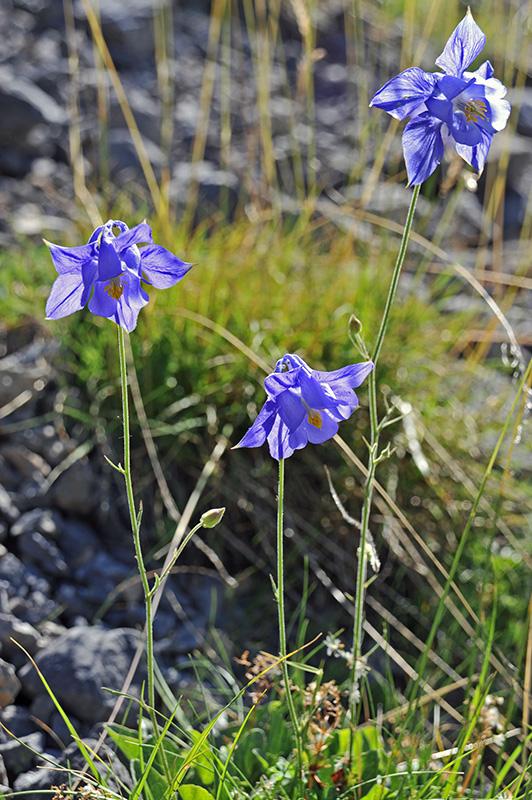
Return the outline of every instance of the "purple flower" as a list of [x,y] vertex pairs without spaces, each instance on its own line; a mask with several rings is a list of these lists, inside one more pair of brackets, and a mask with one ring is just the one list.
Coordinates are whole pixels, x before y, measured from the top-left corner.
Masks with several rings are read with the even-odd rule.
[[475,171],[482,172],[494,134],[505,127],[512,107],[505,98],[507,90],[500,81],[493,77],[493,67],[487,60],[474,72],[465,71],[485,47],[485,36],[469,11],[451,35],[443,52],[435,62],[442,72],[428,73],[417,67],[407,69],[386,83],[375,95],[370,104],[386,111],[398,120],[410,118],[403,134],[403,150],[410,184],[421,184],[432,174],[442,159],[445,146],[451,146]]
[[309,444],[321,444],[334,436],[338,430],[339,423],[349,418],[358,405],[358,399],[353,389],[359,386],[374,367],[371,361],[350,365],[332,372],[320,372],[312,369],[297,355],[287,354],[277,362],[274,372],[266,378],[264,384],[268,398],[253,424],[236,447],[259,447],[267,440],[271,456],[278,460],[290,457],[295,451]]
[[[46,319],[57,319],[70,315],[88,305],[91,313],[111,319],[130,333],[136,327],[138,315],[142,307],[148,303],[149,297],[142,287],[141,281],[161,289],[173,286],[189,271],[191,265],[181,260],[163,247],[153,244],[151,227],[144,221],[130,230],[124,222],[117,220],[110,220],[93,232],[87,244],[73,247],[63,247],[47,242],[58,276],[52,287],[46,306]],[[144,242],[147,246],[139,247]]]

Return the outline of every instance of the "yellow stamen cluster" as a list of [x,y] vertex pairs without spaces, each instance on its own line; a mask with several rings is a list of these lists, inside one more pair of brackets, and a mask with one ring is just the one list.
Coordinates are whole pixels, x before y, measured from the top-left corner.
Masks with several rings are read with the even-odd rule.
[[105,288],[106,293],[114,300],[119,300],[123,294],[124,288],[119,279],[112,279]]
[[477,99],[473,100],[469,100],[464,107],[464,112],[467,122],[477,122],[481,119],[486,119],[488,112],[487,106],[485,101],[481,99]]
[[322,417],[319,411],[311,409],[308,413],[308,422],[316,428],[321,429],[323,424]]

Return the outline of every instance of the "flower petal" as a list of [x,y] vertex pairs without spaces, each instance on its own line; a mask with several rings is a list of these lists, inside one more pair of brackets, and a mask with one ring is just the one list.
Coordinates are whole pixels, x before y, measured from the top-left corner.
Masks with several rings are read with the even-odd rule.
[[85,261],[90,260],[93,254],[93,246],[90,244],[72,247],[64,247],[56,245],[45,240],[50,252],[55,268],[59,274],[81,270],[82,266]]
[[118,276],[122,271],[122,265],[114,244],[115,240],[110,232],[104,231],[100,243],[98,261],[98,279],[101,281],[106,281]]
[[289,389],[278,394],[275,399],[277,406],[278,412],[284,423],[292,430],[299,426],[307,413],[299,395],[293,390]]
[[452,123],[449,127],[449,131],[456,143],[464,144],[470,146],[476,146],[482,139],[482,134],[481,127],[476,124],[467,122],[465,116],[459,112],[453,115]]
[[300,368],[296,368],[288,371],[278,372],[272,373],[265,378],[264,383],[265,390],[271,397],[275,397],[280,393],[297,386],[299,382]]
[[293,370],[302,367],[310,374],[311,370],[307,363],[298,355],[296,354],[287,353],[276,362],[275,372],[287,372],[287,366],[289,370]]
[[117,322],[129,333],[136,328],[139,312],[148,302],[149,298],[147,294],[142,290],[140,278],[136,275],[132,275],[128,273],[122,280],[124,289],[123,293],[118,302],[116,313]]
[[105,228],[106,227],[105,225],[101,225],[96,228],[92,233],[88,241],[89,243],[93,243],[96,242],[102,232]]
[[84,286],[83,295],[81,301],[83,306],[85,306],[89,298],[95,281],[97,276],[98,266],[97,260],[95,257],[88,261],[84,262],[82,266],[82,278]]
[[152,230],[149,224],[145,221],[128,230],[127,230],[116,237],[115,242],[115,246],[118,252],[135,244],[150,243],[153,241],[152,234]]
[[457,143],[455,146],[456,151],[469,165],[479,173],[483,171],[484,167],[493,137],[487,131],[481,130],[481,140],[475,147]]
[[288,427],[284,424],[280,417],[275,415],[272,427],[267,437],[270,454],[274,459],[278,460],[288,458],[293,454],[294,450],[289,441],[290,432]]
[[289,446],[295,451],[304,448],[308,443],[308,423],[306,419],[304,419],[300,426],[294,430],[290,432],[288,439]]
[[271,400],[267,400],[251,426],[242,438],[232,449],[244,447],[252,448],[261,446],[265,441],[273,425],[276,409],[275,403]]
[[156,245],[150,245],[140,250],[141,262],[141,269],[145,276],[148,282],[152,284],[155,288],[164,289],[171,287],[184,277],[193,265],[183,261],[163,247]]
[[493,97],[487,94],[487,99],[488,97],[491,113],[491,125],[494,131],[498,132],[504,129],[506,125],[511,112],[511,104],[506,100],[499,97]]
[[446,123],[450,126],[453,120],[453,107],[451,102],[447,99],[431,98],[426,101],[426,106],[430,114],[441,121]]
[[450,101],[466,90],[470,86],[474,84],[475,80],[474,78],[466,79],[456,77],[448,75],[446,75],[439,79],[437,87],[440,92]]
[[336,420],[340,421],[347,420],[353,413],[359,405],[359,401],[355,392],[344,384],[343,385],[339,383],[335,385],[334,392],[337,402],[335,409],[329,409],[329,412]]
[[318,380],[328,383],[335,390],[334,384],[339,381],[346,382],[350,388],[354,388],[359,387],[375,366],[372,361],[367,361],[346,366],[337,370],[328,372],[318,371],[313,371],[313,373]]
[[436,60],[436,65],[451,75],[461,76],[463,72],[477,57],[484,48],[486,37],[474,20],[469,8],[466,15],[451,34],[441,55]]
[[326,411],[321,411],[321,427],[317,427],[307,422],[306,422],[308,439],[311,444],[321,444],[334,436],[338,431],[338,422]]
[[403,120],[409,115],[432,94],[438,77],[417,67],[413,67],[405,70],[387,82],[379,89],[370,102],[370,107],[377,107],[387,111],[390,115],[399,120]]
[[60,274],[53,284],[46,306],[46,319],[57,319],[65,317],[79,310],[83,307],[82,298],[84,287],[80,272],[73,271]]
[[332,393],[328,394],[318,380],[313,376],[309,375],[305,372],[301,370],[300,379],[300,385],[302,398],[309,407],[313,409],[331,408],[335,408],[337,404]]
[[106,283],[101,281],[96,281],[95,285],[94,292],[89,302],[89,311],[96,315],[108,318],[114,319],[117,308],[118,301],[110,296],[106,291]]
[[441,133],[442,122],[426,113],[415,118],[408,123],[403,133],[403,148],[407,171],[409,184],[416,185],[423,183],[434,171],[439,164],[443,156],[444,148]]
[[478,69],[470,74],[476,78],[480,78],[485,80],[489,79],[493,76],[494,72],[493,66],[489,60],[485,60]]

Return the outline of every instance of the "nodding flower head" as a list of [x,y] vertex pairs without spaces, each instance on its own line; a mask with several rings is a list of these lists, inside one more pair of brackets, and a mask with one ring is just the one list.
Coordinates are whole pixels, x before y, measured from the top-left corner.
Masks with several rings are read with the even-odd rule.
[[331,438],[337,433],[340,422],[347,420],[358,406],[358,399],[353,389],[360,385],[374,367],[371,361],[350,365],[331,372],[322,372],[311,369],[302,358],[293,354],[287,354],[277,362],[274,372],[265,379],[264,385],[267,395],[267,400],[251,427],[236,447],[259,447],[267,440],[271,456],[278,460],[287,458],[308,444],[320,444]]
[[478,172],[482,172],[494,135],[505,127],[512,107],[505,98],[507,91],[503,84],[493,76],[493,67],[487,60],[475,71],[466,71],[484,48],[485,36],[469,11],[454,30],[436,64],[441,71],[429,73],[417,67],[409,68],[390,80],[375,94],[370,105],[383,109],[398,120],[410,118],[403,134],[403,147],[409,182],[414,185],[421,183],[433,173],[443,157],[445,146],[451,147],[471,166]]
[[56,319],[70,315],[88,305],[92,314],[109,318],[130,333],[136,326],[139,312],[148,303],[149,297],[142,286],[142,282],[161,289],[172,287],[189,271],[191,265],[181,260],[163,247],[153,244],[151,228],[145,221],[131,229],[121,220],[110,220],[93,232],[87,244],[73,247],[64,247],[47,242],[58,276],[52,287],[46,306],[46,319]]

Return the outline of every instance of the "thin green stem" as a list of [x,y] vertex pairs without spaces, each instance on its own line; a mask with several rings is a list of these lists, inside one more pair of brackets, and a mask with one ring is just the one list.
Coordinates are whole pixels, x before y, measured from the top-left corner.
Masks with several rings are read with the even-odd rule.
[[287,654],[286,631],[284,604],[284,525],[283,521],[284,511],[284,459],[279,459],[279,467],[277,521],[277,580],[276,595],[278,610],[279,638],[279,650],[282,661],[281,666],[288,708],[297,749],[297,767],[298,771],[297,780],[300,796],[303,797],[303,779],[302,775],[303,759],[301,735],[297,715],[291,690],[288,666],[286,659]]
[[373,354],[373,361],[376,366],[381,351],[389,322],[390,312],[393,305],[403,264],[405,259],[417,202],[421,185],[416,185],[413,190],[409,208],[398,253],[395,264],[391,282]]
[[153,619],[150,589],[141,546],[139,517],[136,511],[131,473],[130,452],[130,435],[127,367],[124,330],[118,325],[118,339],[121,383],[124,457],[123,471],[136,559],[144,594],[146,615],[146,651],[148,704],[154,716],[155,714],[154,663],[153,642]]
[[[375,473],[378,462],[380,433],[378,415],[376,369],[376,365],[368,377],[368,386],[370,421],[370,441],[367,478],[364,487],[364,492],[360,532],[360,541],[358,553],[355,589],[355,603],[353,624],[352,657],[350,680],[349,706],[352,729],[357,722],[359,699],[359,670],[361,663],[363,632],[364,600],[367,566],[367,539],[373,494]],[[374,350],[373,361],[375,366],[382,348],[406,253],[420,187],[415,185],[413,192],[400,246],[397,256]]]

